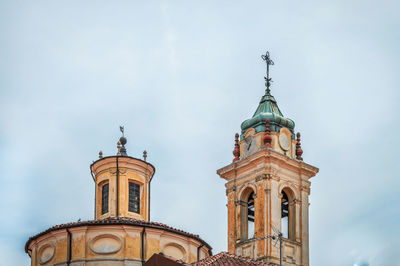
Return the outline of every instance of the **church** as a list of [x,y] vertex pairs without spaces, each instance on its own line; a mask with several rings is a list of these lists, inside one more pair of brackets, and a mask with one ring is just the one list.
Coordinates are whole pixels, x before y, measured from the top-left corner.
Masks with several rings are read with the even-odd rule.
[[309,265],[309,211],[310,179],[318,173],[318,168],[303,162],[300,134],[295,132],[295,123],[290,118],[284,117],[271,93],[271,79],[269,75],[269,67],[274,64],[268,52],[261,57],[266,63],[265,91],[253,116],[242,123],[240,133],[235,134],[232,162],[217,170],[217,174],[226,181],[226,187],[228,227],[227,251],[213,255],[211,246],[198,235],[150,220],[150,190],[155,168],[147,159],[147,154],[144,150],[142,159],[129,156],[126,146],[127,140],[121,126],[122,135],[117,144],[117,151],[115,155],[105,156],[100,151],[99,158],[89,166],[95,186],[94,213],[94,220],[67,223],[54,226],[29,238],[25,245],[25,252],[31,257],[31,266],[48,265],[72,265],[76,266],[91,265],[199,265]]

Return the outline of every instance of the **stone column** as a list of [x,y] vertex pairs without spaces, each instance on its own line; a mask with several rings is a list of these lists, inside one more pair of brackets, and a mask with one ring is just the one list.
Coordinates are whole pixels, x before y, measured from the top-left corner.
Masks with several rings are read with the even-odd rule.
[[296,210],[295,206],[296,208],[295,200],[290,200],[289,203],[289,211],[288,224],[289,228],[288,233],[288,239],[292,240],[296,240],[296,226],[298,222],[297,221]]
[[301,242],[301,226],[300,226],[302,221],[301,220],[301,212],[300,214],[301,206],[301,200],[297,199],[294,200],[295,212],[295,218],[296,222],[295,227],[295,239],[297,242]]
[[247,221],[247,209],[248,207],[247,202],[241,201],[243,200],[236,199],[235,203],[236,203],[235,213],[236,217],[236,223],[235,228],[236,236],[236,240],[243,240],[247,239],[248,234]]

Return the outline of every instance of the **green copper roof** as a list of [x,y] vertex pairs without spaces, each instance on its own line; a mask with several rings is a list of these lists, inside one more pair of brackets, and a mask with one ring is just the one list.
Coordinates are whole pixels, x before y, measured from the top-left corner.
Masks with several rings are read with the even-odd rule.
[[241,139],[243,139],[243,135],[246,130],[250,128],[254,128],[258,132],[265,131],[266,127],[265,128],[266,119],[270,119],[270,130],[272,131],[279,132],[282,127],[287,127],[293,134],[294,132],[295,123],[289,118],[285,118],[280,110],[274,97],[270,93],[268,89],[263,97],[262,97],[258,107],[252,118],[245,120],[241,125],[242,132]]

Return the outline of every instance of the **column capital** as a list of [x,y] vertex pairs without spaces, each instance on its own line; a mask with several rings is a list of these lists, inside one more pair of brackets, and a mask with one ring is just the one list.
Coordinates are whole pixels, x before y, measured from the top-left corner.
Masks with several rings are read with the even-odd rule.
[[231,193],[236,191],[236,187],[234,186],[233,186],[229,188],[226,188],[226,195],[230,194]]
[[240,200],[236,200],[235,202],[235,206],[239,206],[237,205],[247,207],[248,206],[247,202]]

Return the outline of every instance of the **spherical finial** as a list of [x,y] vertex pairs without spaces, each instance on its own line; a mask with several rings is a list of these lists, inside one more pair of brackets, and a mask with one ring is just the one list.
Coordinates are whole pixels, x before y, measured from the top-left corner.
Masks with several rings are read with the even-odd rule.
[[122,137],[121,136],[119,140],[123,147],[127,142],[127,138],[123,136]]
[[301,160],[302,162],[303,158],[302,157],[303,151],[301,147],[301,140],[300,138],[301,136],[299,132],[295,135],[297,135],[296,152],[296,159]]
[[103,154],[102,151],[99,151],[99,158],[102,159],[103,158]]
[[264,138],[263,136],[264,147],[271,148],[272,148],[272,138],[270,128],[270,119],[266,119],[266,128]]
[[143,152],[143,158],[145,162],[147,158],[147,152],[145,149]]
[[239,135],[237,132],[235,135],[235,143],[233,153],[234,157],[233,162],[235,162],[239,160],[240,158],[240,150],[238,142],[239,142],[238,137],[239,139]]
[[123,144],[121,145],[123,146],[119,148],[119,155],[126,156],[128,156],[126,151],[125,144],[127,143],[127,139],[124,135],[124,127],[122,126],[120,126],[120,130],[122,134],[122,135],[119,140],[119,145]]
[[119,140],[117,143],[117,155],[121,155],[121,143]]

